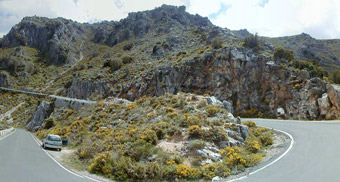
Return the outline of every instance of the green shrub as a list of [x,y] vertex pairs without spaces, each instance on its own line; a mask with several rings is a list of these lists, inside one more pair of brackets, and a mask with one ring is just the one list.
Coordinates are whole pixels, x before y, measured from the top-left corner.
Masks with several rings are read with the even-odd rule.
[[261,161],[264,154],[265,153],[250,153],[252,154],[247,154],[242,156],[246,162],[246,167],[250,167],[254,166]]
[[176,165],[174,164],[170,165],[168,165],[164,166],[161,170],[161,174],[160,178],[165,181],[175,181],[177,174],[176,169]]
[[133,60],[133,58],[132,57],[127,55],[123,55],[121,58],[123,64],[127,64],[132,62]]
[[271,133],[267,132],[265,133],[260,136],[259,135],[259,139],[262,145],[264,146],[268,146],[273,144],[273,139]]
[[107,59],[104,64],[103,67],[110,67],[111,71],[112,72],[116,71],[120,69],[122,67],[123,63],[121,59]]
[[226,133],[223,127],[214,126],[208,130],[205,130],[203,136],[204,134],[204,139],[208,140],[206,141],[211,141],[216,143],[222,141],[228,141],[228,138]]
[[328,75],[327,71],[326,71],[317,64],[316,61],[312,60],[308,61],[296,60],[294,60],[291,64],[292,67],[302,70],[306,70],[310,73],[310,77],[312,78],[314,77],[318,77],[322,79],[324,78],[322,77],[327,77]]
[[197,116],[187,113],[183,115],[182,116],[180,121],[180,125],[183,126],[189,127],[193,125],[200,125],[200,120]]
[[329,78],[330,78],[331,81],[333,81],[333,83],[340,84],[340,70],[334,70],[331,74]]
[[202,140],[196,139],[191,141],[190,140],[189,147],[188,145],[189,150],[195,151],[199,149],[203,149],[205,146],[205,142]]
[[248,137],[245,141],[245,145],[247,150],[253,153],[256,153],[261,147],[260,143],[258,141],[251,137]]
[[274,54],[274,58],[277,59],[284,59],[288,61],[293,61],[294,59],[293,51],[289,50],[286,49],[281,47],[277,47],[276,49],[275,47]]
[[53,127],[54,125],[55,127],[55,121],[54,117],[50,117],[46,119],[45,122],[45,129],[49,129]]
[[127,144],[127,154],[137,161],[144,160],[151,156],[157,152],[157,148],[155,148],[151,143],[144,141],[146,140],[139,139],[134,142],[130,144]]
[[243,111],[240,115],[241,117],[248,118],[261,118],[263,117],[263,113],[259,111],[254,108],[251,108],[251,109]]
[[156,145],[158,141],[158,139],[157,135],[155,131],[151,129],[145,129],[140,137],[142,139],[154,145]]
[[204,165],[201,169],[202,173],[202,175],[205,179],[209,179],[209,180],[216,176],[224,177],[224,178],[229,176],[231,172],[230,168],[228,168],[228,166],[222,162],[218,163],[213,163]]
[[255,48],[259,47],[259,43],[258,36],[257,34],[253,35],[254,34],[251,34],[245,38],[243,46],[251,48]]

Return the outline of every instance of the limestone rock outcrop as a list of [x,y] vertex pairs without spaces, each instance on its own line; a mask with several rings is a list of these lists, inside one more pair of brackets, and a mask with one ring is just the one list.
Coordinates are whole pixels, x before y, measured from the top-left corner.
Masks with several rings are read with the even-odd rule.
[[52,107],[50,102],[46,101],[42,101],[37,107],[34,113],[31,118],[31,120],[30,118],[26,127],[28,129],[32,131],[35,131],[41,127],[44,123],[46,118],[48,118],[53,110],[53,107]]

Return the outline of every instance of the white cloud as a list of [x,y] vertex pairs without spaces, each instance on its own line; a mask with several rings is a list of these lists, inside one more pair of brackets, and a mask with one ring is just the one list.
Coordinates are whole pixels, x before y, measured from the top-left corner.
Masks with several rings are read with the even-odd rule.
[[178,5],[187,5],[187,11],[193,14],[199,14],[202,16],[210,16],[213,23],[219,26],[235,30],[246,28],[253,33],[257,32],[261,35],[268,36],[281,36],[297,34],[304,32],[312,35],[317,38],[340,38],[340,0],[239,0],[152,0],[69,0],[0,0],[0,36],[7,33],[13,25],[17,23],[25,16],[44,16],[52,18],[57,17],[62,17],[74,20],[80,22],[96,22],[104,20],[113,20],[117,21],[127,16],[129,12],[149,10],[164,4]]

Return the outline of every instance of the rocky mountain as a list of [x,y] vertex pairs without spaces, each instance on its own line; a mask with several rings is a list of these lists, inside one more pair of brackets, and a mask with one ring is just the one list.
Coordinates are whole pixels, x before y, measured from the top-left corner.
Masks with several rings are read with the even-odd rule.
[[[336,69],[340,69],[340,53],[339,55],[340,50],[339,46],[340,44],[340,40],[336,39],[328,40],[322,40],[316,39],[305,33],[300,34],[292,36],[276,37],[277,38],[266,37],[261,37],[262,41],[269,43],[276,47],[281,47],[289,49],[294,51],[294,55],[296,59],[303,60],[317,60],[318,64],[330,73]],[[245,29],[237,31],[233,31],[234,34],[241,39],[243,39],[251,34]]]
[[159,96],[169,93],[188,92],[202,95],[208,94],[232,103],[234,113],[239,115],[264,117],[280,117],[300,119],[333,119],[339,117],[340,108],[337,103],[339,88],[319,78],[311,78],[311,74],[307,71],[288,66],[289,62],[283,59],[274,59],[273,54],[275,45],[293,49],[296,59],[317,59],[320,65],[329,70],[336,68],[340,65],[337,53],[337,40],[317,40],[304,33],[297,36],[278,38],[263,38],[262,49],[251,48],[243,46],[244,38],[250,34],[247,30],[233,31],[215,26],[206,18],[196,15],[192,15],[186,12],[184,7],[176,7],[164,5],[153,10],[134,13],[130,13],[128,17],[117,22],[104,22],[93,24],[82,24],[61,18],[51,19],[36,17],[26,17],[18,24],[1,40],[0,63],[1,70],[0,83],[3,86],[21,89],[29,87],[34,90],[80,99],[100,100],[109,97],[121,97],[132,101],[145,96]]

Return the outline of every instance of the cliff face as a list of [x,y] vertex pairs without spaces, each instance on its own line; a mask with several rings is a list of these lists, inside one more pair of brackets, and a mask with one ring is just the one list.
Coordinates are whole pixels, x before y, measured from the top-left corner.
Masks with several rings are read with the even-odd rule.
[[[339,108],[336,103],[339,96],[338,87],[331,85],[324,81],[318,78],[310,78],[308,71],[299,71],[282,66],[282,61],[275,62],[271,57],[257,53],[245,48],[223,48],[206,54],[200,58],[186,62],[177,66],[173,65],[156,69],[150,72],[143,77],[139,78],[135,84],[127,84],[121,88],[121,82],[108,82],[100,84],[96,82],[73,80],[72,85],[68,90],[68,95],[83,98],[88,97],[95,92],[100,93],[105,97],[110,96],[116,96],[134,100],[144,96],[159,96],[169,93],[188,92],[202,95],[207,94],[215,96],[221,100],[225,100],[232,103],[235,113],[241,114],[248,110],[255,109],[263,113],[268,116],[301,119],[334,119],[338,117]],[[118,93],[111,91],[120,88],[120,92]]]
[[[300,119],[312,119],[325,118],[329,119],[338,117],[335,110],[339,111],[338,107],[330,102],[336,100],[339,96],[336,87],[329,84],[317,78],[310,79],[307,71],[298,71],[286,69],[281,65],[281,62],[274,62],[270,57],[253,52],[248,49],[227,48],[205,55],[201,60],[193,60],[178,66],[171,66],[158,69],[152,72],[139,83],[126,87],[118,96],[127,98],[132,100],[147,95],[159,96],[166,93],[191,92],[198,94],[206,94],[213,95],[222,100],[226,100],[232,103],[235,112],[240,113],[251,109],[255,109],[268,115],[282,117]],[[283,109],[284,113],[277,113],[279,107]],[[321,102],[325,102],[322,106]]]

